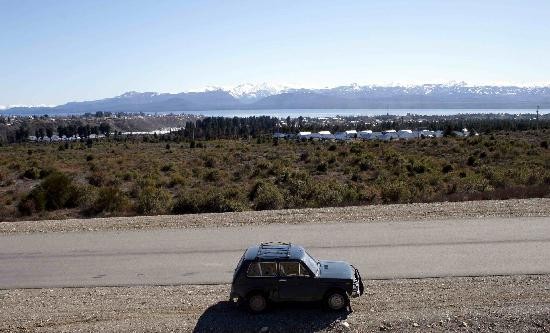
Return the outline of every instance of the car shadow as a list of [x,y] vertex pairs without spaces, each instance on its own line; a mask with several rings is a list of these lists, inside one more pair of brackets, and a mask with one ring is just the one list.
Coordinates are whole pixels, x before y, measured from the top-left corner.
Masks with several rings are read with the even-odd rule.
[[349,313],[349,311],[335,312],[324,309],[318,302],[308,303],[303,302],[276,304],[271,305],[265,313],[259,314],[253,314],[240,307],[228,301],[222,301],[209,307],[200,317],[193,332],[195,333],[210,332],[258,332],[264,327],[269,328],[269,333],[280,332],[316,332],[337,324],[337,321],[342,321],[346,319]]

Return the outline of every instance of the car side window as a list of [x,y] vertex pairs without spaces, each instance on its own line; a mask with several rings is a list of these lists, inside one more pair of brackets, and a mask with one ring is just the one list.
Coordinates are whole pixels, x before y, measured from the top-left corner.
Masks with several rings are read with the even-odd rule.
[[309,273],[307,269],[299,262],[280,262],[279,265],[279,273],[281,276],[292,277],[309,277]]
[[275,262],[251,262],[248,268],[247,272],[247,276],[250,277],[273,277],[277,275],[277,263]]

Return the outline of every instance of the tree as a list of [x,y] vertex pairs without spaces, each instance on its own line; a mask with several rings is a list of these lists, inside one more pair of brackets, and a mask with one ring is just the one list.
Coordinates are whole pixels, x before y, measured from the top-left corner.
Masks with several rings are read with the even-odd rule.
[[99,132],[104,135],[108,137],[109,136],[111,131],[111,127],[109,123],[103,122],[99,125]]

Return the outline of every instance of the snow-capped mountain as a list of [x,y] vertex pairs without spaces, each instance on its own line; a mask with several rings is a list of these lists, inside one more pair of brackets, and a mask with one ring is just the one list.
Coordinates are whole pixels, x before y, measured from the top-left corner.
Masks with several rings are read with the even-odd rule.
[[269,96],[276,95],[281,93],[286,92],[292,88],[286,86],[280,85],[270,85],[266,83],[256,84],[249,83],[245,83],[226,90],[231,95],[240,101],[244,103],[253,103],[261,99]]
[[209,87],[196,91],[191,91],[173,94],[152,92],[139,92],[131,91],[115,97],[91,101],[69,103],[53,107],[9,107],[1,111],[5,113],[26,114],[43,114],[68,113],[75,114],[100,111],[119,112],[159,112],[250,109],[332,109],[336,108],[373,109],[387,108],[406,109],[534,109],[539,105],[543,108],[550,107],[550,86],[540,87],[496,86],[475,86],[460,82],[447,84],[395,85],[390,86],[353,84],[328,88],[313,89],[301,88],[292,88],[278,85],[258,84],[242,84],[231,88]]

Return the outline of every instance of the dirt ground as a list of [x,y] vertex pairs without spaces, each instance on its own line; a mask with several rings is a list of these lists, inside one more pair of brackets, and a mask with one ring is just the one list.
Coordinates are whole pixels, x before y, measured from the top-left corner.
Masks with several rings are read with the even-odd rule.
[[226,332],[378,332],[382,331],[417,332],[550,332],[550,275],[522,276],[440,278],[367,281],[366,295],[352,300],[353,313],[335,313],[322,309],[319,304],[304,304],[298,303],[272,306],[267,314],[253,315],[228,303],[229,285],[202,285],[41,289],[11,290],[0,290],[0,332]]

